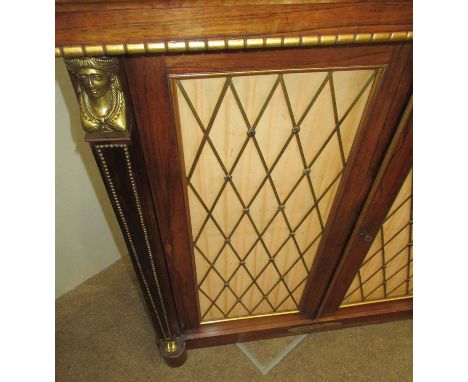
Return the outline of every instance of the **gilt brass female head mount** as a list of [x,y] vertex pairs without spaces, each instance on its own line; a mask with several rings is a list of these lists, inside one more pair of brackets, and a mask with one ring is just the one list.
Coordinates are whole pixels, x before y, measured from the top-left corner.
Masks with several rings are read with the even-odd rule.
[[81,122],[84,130],[89,133],[96,133],[125,132],[127,131],[126,108],[126,104],[119,76],[119,65],[118,58],[112,57],[89,57],[85,58],[77,58],[64,60],[69,71],[76,79],[76,88],[77,96],[80,106],[80,112]]

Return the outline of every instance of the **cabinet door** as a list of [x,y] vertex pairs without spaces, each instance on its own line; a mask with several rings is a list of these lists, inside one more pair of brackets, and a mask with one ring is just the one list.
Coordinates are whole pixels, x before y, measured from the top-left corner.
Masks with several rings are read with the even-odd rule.
[[345,251],[319,311],[320,316],[334,315],[338,308],[398,300],[411,298],[413,289],[413,232],[412,228],[413,220],[412,214],[413,198],[412,175],[412,106],[411,102],[407,107],[394,138]]
[[399,192],[385,218],[365,257],[342,302],[341,306],[386,300],[392,300],[412,296],[413,285],[412,280],[413,275],[412,268],[413,255],[412,250],[412,171],[407,176]]
[[314,308],[321,300],[393,134],[411,89],[411,47],[403,43],[375,46],[350,46],[280,51],[242,52],[127,58],[126,66],[137,122],[142,134],[142,145],[147,165],[176,305],[182,326],[186,331],[219,322],[273,315],[287,316],[301,312],[311,316],[315,314]]

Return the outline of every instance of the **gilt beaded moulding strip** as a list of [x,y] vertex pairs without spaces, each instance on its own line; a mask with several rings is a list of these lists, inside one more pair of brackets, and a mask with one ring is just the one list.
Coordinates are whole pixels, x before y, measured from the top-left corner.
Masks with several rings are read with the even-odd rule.
[[413,41],[413,31],[401,31],[399,32],[385,32],[342,34],[306,35],[300,36],[254,37],[228,38],[163,41],[136,43],[120,43],[114,44],[59,46],[55,47],[55,56],[68,58],[90,56],[137,54],[144,54],[172,53],[192,51],[220,51],[224,50],[281,48],[350,44],[392,42]]
[[[148,297],[153,311],[154,312],[165,341],[172,337],[171,330],[169,325],[162,295],[150,244],[146,226],[144,219],[139,196],[133,172],[130,155],[127,144],[102,144],[95,146],[96,152],[102,167],[104,174],[104,179],[110,190],[112,200],[114,201],[118,214],[124,228],[124,233],[130,245],[132,254],[134,258]],[[155,305],[154,300],[149,288],[148,283],[142,269],[132,236],[111,177],[109,171],[102,149],[122,149],[124,154],[127,167],[127,172],[130,180],[139,218],[140,224],[143,232],[148,255],[151,265],[152,271],[160,302],[166,329],[165,330],[159,313]]]

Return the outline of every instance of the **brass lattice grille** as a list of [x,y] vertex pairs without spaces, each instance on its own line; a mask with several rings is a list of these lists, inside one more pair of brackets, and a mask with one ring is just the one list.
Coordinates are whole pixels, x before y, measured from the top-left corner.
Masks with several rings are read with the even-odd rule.
[[174,80],[174,91],[177,95],[176,113],[181,131],[188,190],[194,249],[202,321],[230,318],[296,310],[349,153],[376,74],[376,69],[351,70],[241,75],[225,75],[217,77],[194,77]]
[[387,299],[412,295],[412,285],[413,271],[412,266],[413,258],[412,247],[412,172],[409,173],[379,231],[379,235],[375,239],[349,289],[346,295],[342,305],[376,300]]

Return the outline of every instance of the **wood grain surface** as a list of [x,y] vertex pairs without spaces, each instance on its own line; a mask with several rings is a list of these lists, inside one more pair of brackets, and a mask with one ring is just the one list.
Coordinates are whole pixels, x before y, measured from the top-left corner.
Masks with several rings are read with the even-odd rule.
[[[405,179],[412,165],[412,109],[410,104],[403,116],[394,138],[364,207],[360,218],[350,238],[343,256],[338,266],[319,310],[319,316],[333,314],[341,303],[349,286],[353,279],[372,243],[362,240],[360,234],[363,229],[373,237],[378,236],[378,231]],[[403,190],[410,194],[411,186],[409,190]],[[409,181],[407,187],[412,185]]]
[[256,1],[252,2],[245,1],[234,6],[231,2],[197,2],[191,5],[188,1],[178,2],[141,2],[77,2],[56,4],[55,45],[60,46],[90,44],[136,43],[184,39],[200,39],[218,37],[224,38],[242,36],[267,36],[323,34],[412,31],[412,3],[405,1],[390,1],[307,3],[282,4]]
[[179,318],[182,328],[198,326],[199,317],[196,293],[196,284],[193,272],[194,267],[191,244],[191,234],[186,213],[186,201],[183,189],[183,180],[180,171],[179,153],[177,143],[176,131],[173,118],[164,57],[158,56],[151,57],[132,57],[126,59],[125,64],[130,92],[132,99],[136,122],[141,136],[141,148],[148,173],[149,182],[157,218],[159,224],[164,253],[170,276],[173,294]]
[[385,156],[386,151],[397,128],[401,117],[412,92],[412,45],[403,45],[394,48],[394,53],[381,79],[381,86],[378,90],[372,105],[364,116],[354,145],[361,148],[352,152],[337,195],[337,203],[334,204],[330,213],[329,221],[320,244],[301,303],[301,309],[311,317],[315,317],[333,274],[346,246],[348,240],[353,230],[379,168]]
[[341,308],[333,315],[317,319],[311,319],[301,313],[297,313],[278,316],[256,318],[245,320],[240,320],[202,325],[197,329],[186,332],[187,348],[194,348],[257,340],[292,335],[298,335],[299,332],[291,329],[313,327],[307,330],[308,333],[337,329],[354,326],[412,318],[413,302],[411,298],[396,301],[392,301],[353,307]]

